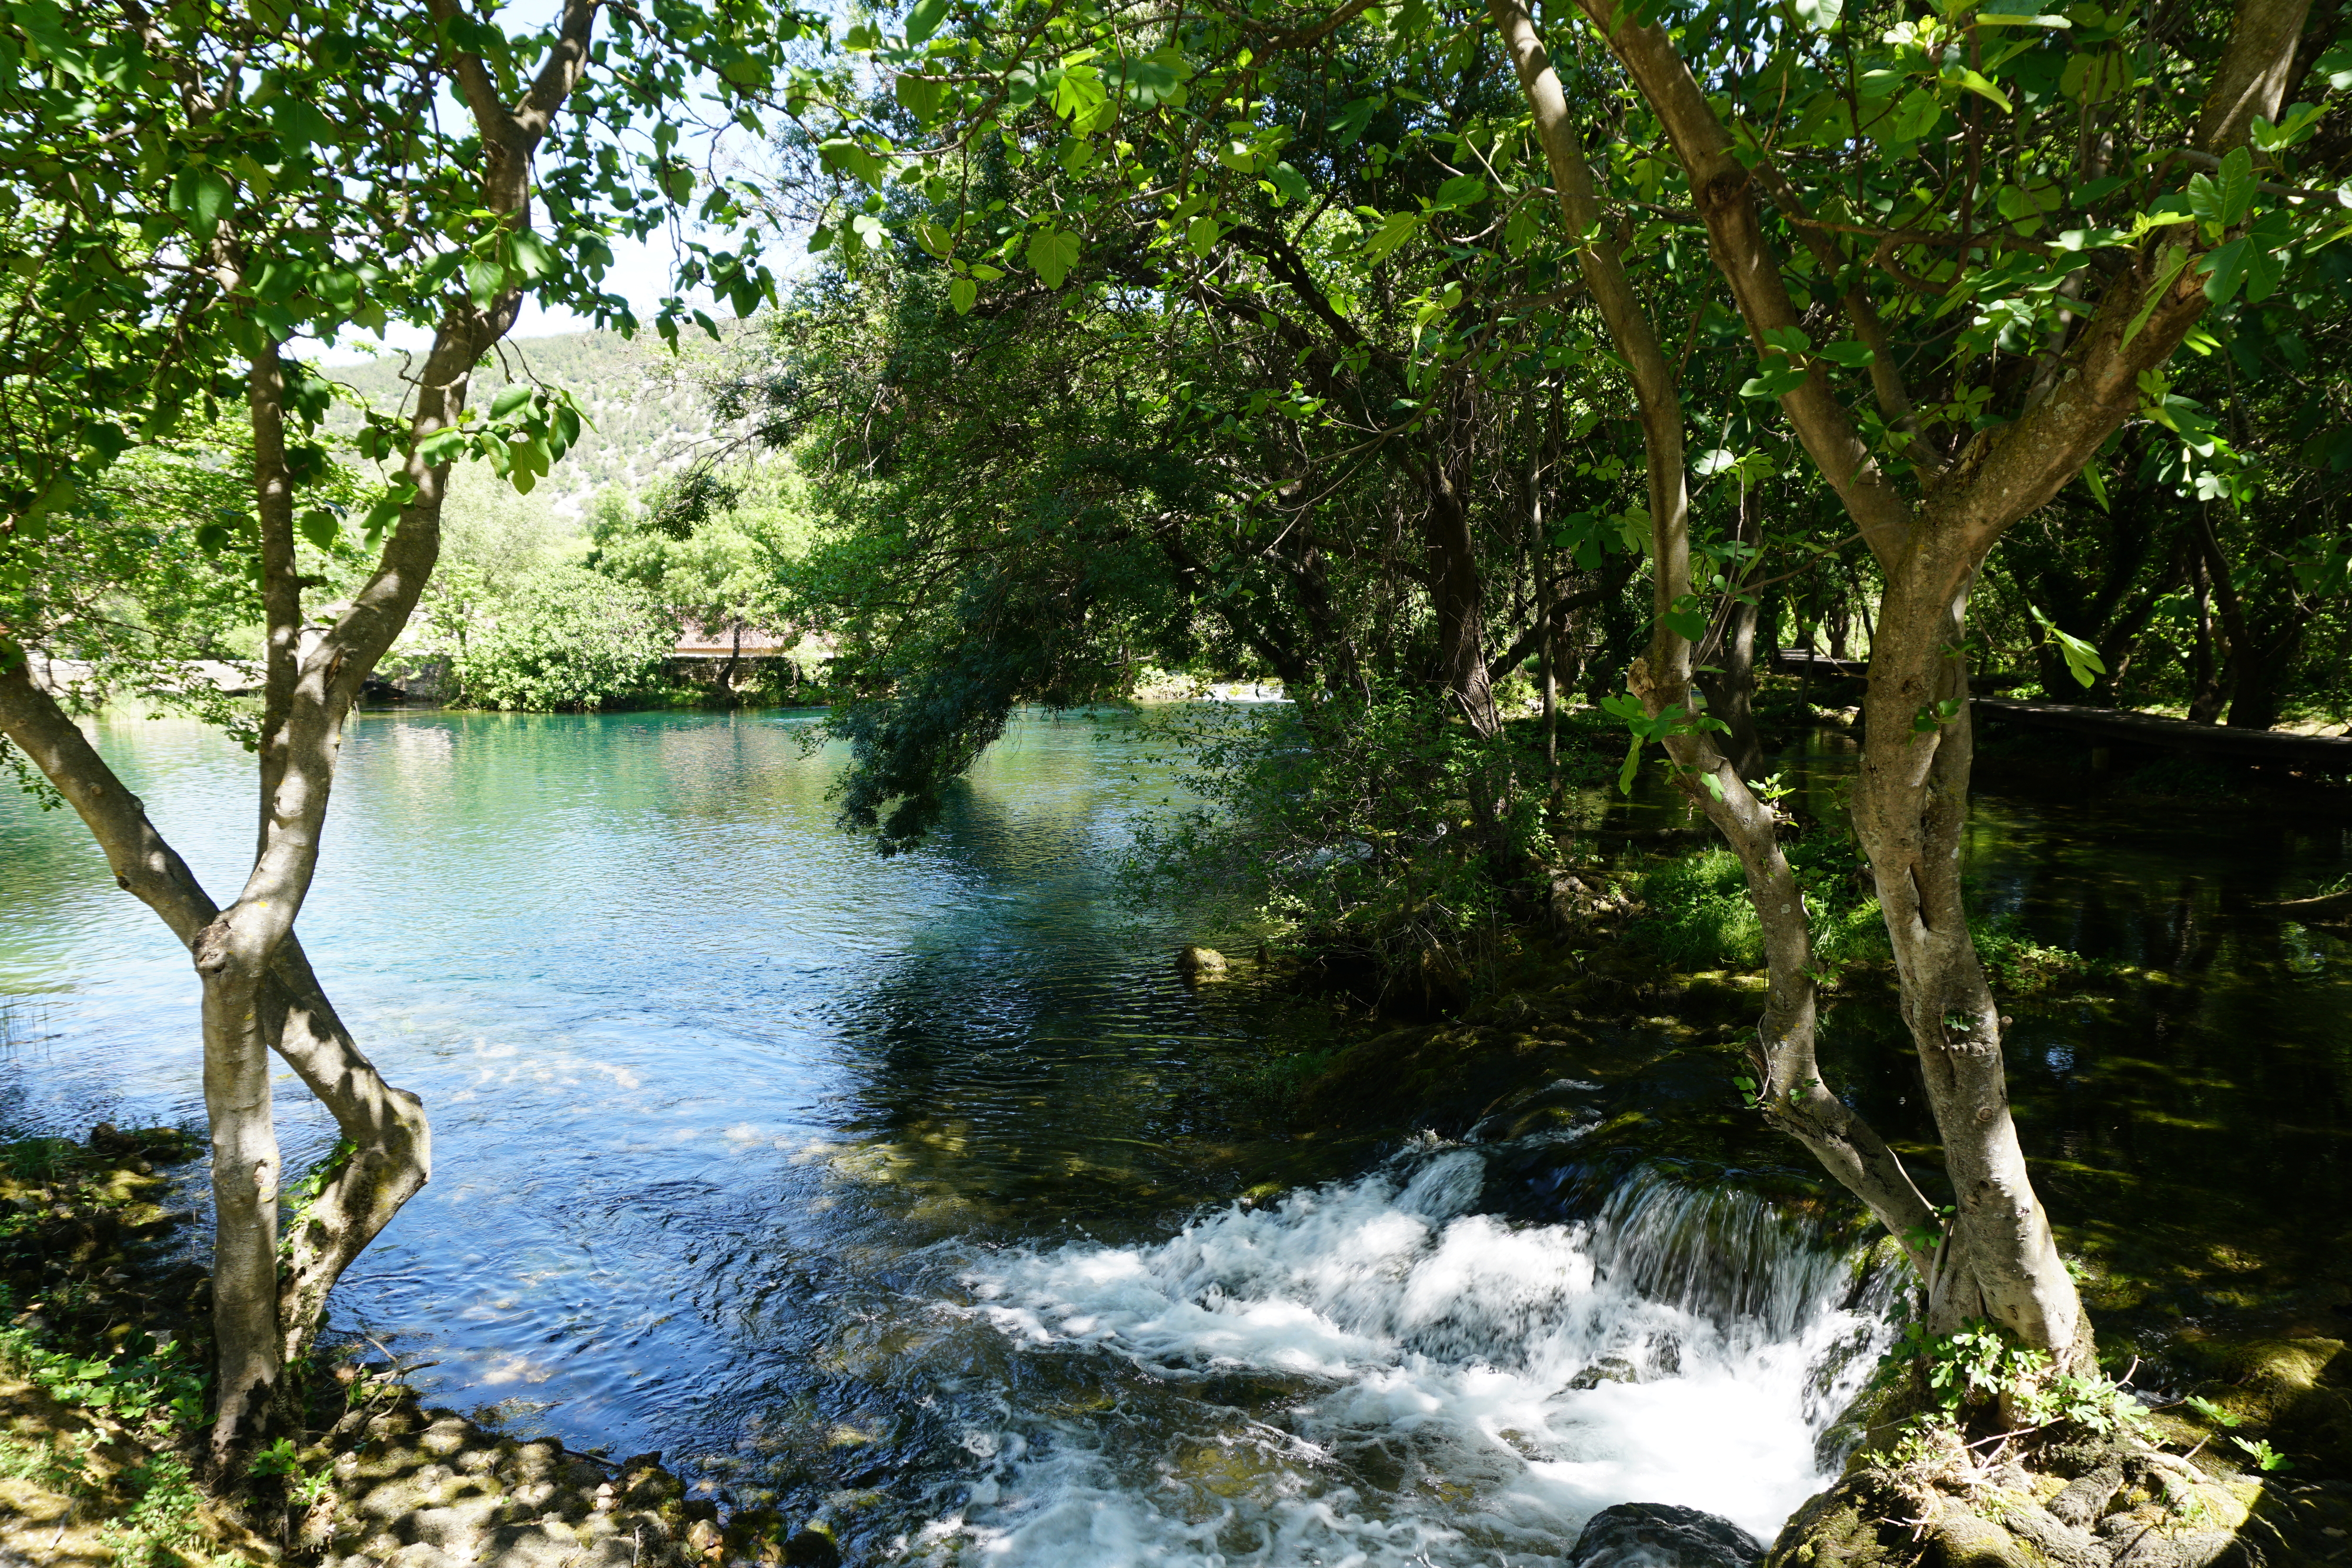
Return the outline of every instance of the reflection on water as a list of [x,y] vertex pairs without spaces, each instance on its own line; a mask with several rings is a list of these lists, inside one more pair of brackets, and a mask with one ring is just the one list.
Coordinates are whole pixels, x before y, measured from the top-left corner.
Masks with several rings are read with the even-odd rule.
[[[1574,1127],[1543,1146],[1413,1145],[1378,1166],[1262,1124],[1226,1091],[1266,1047],[1241,989],[1185,989],[1166,956],[1202,931],[1123,911],[1115,894],[1128,824],[1168,783],[1096,741],[1118,717],[1026,721],[983,758],[938,846],[886,862],[833,830],[825,793],[838,758],[799,746],[804,716],[533,718],[425,715],[357,721],[303,936],[325,980],[390,1079],[424,1095],[435,1121],[437,1175],[338,1291],[334,1321],[425,1361],[436,1396],[625,1453],[653,1448],[731,1500],[832,1510],[857,1541],[936,1556],[982,1544],[1012,1563],[1546,1561],[1592,1508],[1628,1498],[1693,1502],[1767,1531],[1814,1482],[1813,1446],[1874,1332],[1839,1255],[1752,1197],[1640,1174],[1595,1209],[1497,1213],[1480,1186],[1574,1162]],[[1970,853],[1988,901],[2050,940],[2165,969],[2174,980],[2019,1014],[2012,1042],[2028,1147],[2050,1173],[2060,1223],[2084,1228],[2159,1182],[2208,1207],[2245,1203],[2246,1161],[2293,1163],[2339,1205],[2346,1192],[2345,952],[2324,933],[2288,939],[2249,912],[2311,847],[2246,821],[2090,848],[2059,839],[2084,824],[2052,807],[1985,802]],[[199,1121],[194,977],[158,922],[113,886],[79,821],[0,800],[0,1110],[15,1127],[83,1129],[94,1119]],[[216,896],[231,890],[250,838],[246,756],[193,726],[109,722],[101,740]],[[1843,1002],[1828,1027],[1873,1114],[1897,1130],[1916,1112],[1890,1019]],[[289,1165],[323,1154],[331,1127],[285,1079]],[[1292,1192],[1270,1207],[1233,1201],[1273,1176]]]

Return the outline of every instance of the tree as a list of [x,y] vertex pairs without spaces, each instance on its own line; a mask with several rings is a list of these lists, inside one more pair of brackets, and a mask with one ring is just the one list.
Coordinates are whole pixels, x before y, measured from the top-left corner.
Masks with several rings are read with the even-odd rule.
[[[2088,1355],[2089,1327],[2026,1169],[2003,1089],[1999,1016],[1967,926],[1958,859],[1970,758],[1965,605],[1989,553],[2006,530],[2082,474],[2114,432],[2148,402],[2171,413],[2163,365],[2210,307],[2274,288],[2314,214],[2292,179],[2296,115],[2277,125],[2299,62],[2302,0],[2246,0],[2225,30],[2218,58],[2198,58],[2198,37],[2137,39],[2129,16],[2099,26],[2074,49],[2047,40],[2068,18],[1952,5],[1926,19],[1816,9],[1803,36],[1773,16],[1667,19],[1585,0],[1582,8],[1673,150],[1693,208],[1762,363],[1743,393],[1774,399],[1866,544],[1885,582],[1872,646],[1864,750],[1853,811],[1893,941],[1903,1003],[1944,1147],[1957,1213],[1943,1226],[1885,1146],[1822,1082],[1814,1059],[1802,906],[1746,791],[1699,735],[1674,737],[1745,864],[1771,956],[1772,996],[1759,1039],[1758,1101],[1913,1249],[1937,1330],[1985,1315],[2070,1365]],[[1524,12],[1495,0],[1534,110],[1604,309],[1612,260],[1565,102]],[[1654,336],[1629,298],[1610,315],[1612,337],[1633,365],[1648,438],[1654,510],[1665,516],[1679,476],[1679,398]],[[1633,684],[1654,726],[1687,705],[1688,669],[1668,618],[1680,587],[1663,530],[1657,580],[1661,629]],[[2143,59],[2165,92],[2118,111]],[[2251,141],[2257,138],[2285,185],[2256,180]],[[1866,371],[1871,402],[1848,402],[1837,378]],[[2161,194],[2167,174],[2194,167],[2185,194]],[[2078,223],[2053,244],[2027,237],[2045,224]],[[2202,99],[2191,123],[2172,107]]]
[[499,608],[495,619],[477,632],[454,666],[455,680],[467,702],[482,706],[535,711],[590,711],[651,688],[659,678],[662,662],[677,643],[677,624],[642,588],[575,565],[554,565],[528,576]]
[[[1627,481],[1621,431],[1584,374],[1593,339],[1560,304],[1559,256],[1532,222],[1526,144],[1491,133],[1514,107],[1507,80],[1467,68],[1456,46],[1398,51],[1334,30],[1251,54],[1255,17],[1064,13],[1033,37],[1032,15],[976,9],[911,44],[860,37],[899,71],[887,98],[843,97],[844,125],[808,132],[809,186],[827,198],[816,234],[835,269],[778,319],[767,361],[746,370],[738,411],[799,449],[851,538],[814,554],[813,568],[873,614],[847,617],[859,639],[900,644],[860,669],[872,701],[928,717],[867,727],[875,768],[919,800],[1013,703],[1121,690],[1136,659],[1265,670],[1301,695],[1428,685],[1459,722],[1486,736],[1501,722],[1495,689],[1620,590],[1646,540],[1646,516]],[[920,136],[945,143],[899,178],[879,149]],[[1075,53],[1108,40],[1129,63],[1107,77]],[[1056,600],[1065,609],[1044,625],[1000,609]],[[1018,657],[982,645],[997,627],[1027,645]],[[1368,204],[1415,192],[1415,210],[1389,216]],[[1232,133],[1228,103],[1251,104],[1252,135]],[[1009,599],[1016,561],[1040,599]],[[937,673],[942,700],[918,698],[924,672]],[[969,651],[974,679],[950,678],[957,650]]]
[[745,634],[790,630],[782,583],[808,540],[807,524],[798,504],[788,467],[757,468],[741,482],[723,483],[698,470],[656,490],[642,516],[615,494],[602,497],[589,531],[594,545],[587,564],[609,578],[641,587],[667,614],[699,626],[709,635],[731,638],[732,651],[714,678],[720,701],[734,702]]
[[[0,427],[10,458],[0,505],[0,729],[84,818],[125,887],[149,904],[190,949],[204,987],[205,1082],[214,1155],[216,1407],[211,1458],[232,1468],[266,1422],[287,1364],[310,1343],[333,1281],[427,1176],[430,1144],[421,1105],[383,1082],[328,1003],[292,931],[316,864],[343,720],[432,573],[451,463],[475,456],[526,489],[577,434],[577,413],[546,390],[510,386],[484,412],[467,407],[471,372],[511,327],[528,292],[634,326],[599,286],[614,230],[643,231],[697,188],[676,141],[697,72],[712,72],[725,117],[752,120],[745,94],[772,81],[800,18],[750,0],[653,25],[616,13],[603,41],[595,0],[569,0],[549,30],[515,35],[452,2],[148,8],[135,0],[12,0],[0,10],[0,158],[12,172],[4,221],[24,260],[11,269],[0,371]],[[26,664],[51,622],[37,593],[52,540],[102,525],[116,458],[232,396],[244,402],[249,448],[250,539],[265,627],[257,751],[261,817],[253,869],[232,904],[215,905]],[[293,339],[394,320],[434,330],[406,410],[373,419],[359,446],[390,476],[364,518],[302,502],[331,465],[315,435],[327,387],[283,352]],[[274,1049],[334,1113],[344,1140],[279,1269],[279,1166],[267,1061]],[[323,549],[350,523],[372,559],[352,594],[306,644],[301,539]],[[685,270],[750,308],[771,286],[751,255],[702,253]],[[651,131],[651,150],[623,157],[618,137],[634,124]],[[737,194],[711,186],[702,215],[726,222]],[[684,306],[673,299],[658,325],[672,337]],[[440,121],[443,95],[463,107],[454,126]]]

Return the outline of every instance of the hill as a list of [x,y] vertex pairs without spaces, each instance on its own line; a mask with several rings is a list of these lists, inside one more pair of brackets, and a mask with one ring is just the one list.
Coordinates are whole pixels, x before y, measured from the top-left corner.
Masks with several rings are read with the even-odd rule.
[[[682,339],[677,354],[649,331],[626,341],[614,333],[586,331],[507,342],[476,377],[473,402],[482,403],[510,381],[527,378],[572,392],[587,418],[580,444],[557,464],[538,490],[554,512],[577,519],[595,493],[612,485],[636,493],[683,465],[719,432],[698,382],[714,364],[721,347],[704,338]],[[390,351],[373,361],[333,370],[334,378],[381,409],[397,409],[409,391],[404,379],[419,356]],[[339,402],[329,427],[348,434],[362,423],[358,409]]]

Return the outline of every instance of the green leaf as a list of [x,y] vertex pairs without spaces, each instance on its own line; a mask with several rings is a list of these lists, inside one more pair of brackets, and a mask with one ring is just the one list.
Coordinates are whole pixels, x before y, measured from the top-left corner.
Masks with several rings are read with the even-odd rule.
[[2189,253],[2185,246],[2176,244],[2164,246],[2157,259],[2157,275],[2144,296],[2142,305],[2126,331],[2119,347],[2127,347],[2144,327],[2166,291],[2187,264]]
[[2081,475],[2083,482],[2092,494],[2103,511],[2111,510],[2108,493],[2105,480],[2095,464],[2085,464]]
[[486,310],[491,307],[505,287],[507,270],[497,259],[473,256],[465,263],[463,272],[468,295],[477,308]]
[[1186,241],[1196,256],[1205,258],[1214,247],[1222,231],[1217,220],[1213,215],[1203,214],[1192,219],[1187,229]]
[[530,401],[534,389],[530,382],[513,382],[503,387],[493,400],[489,412],[491,421],[502,421]]
[[1764,343],[1791,355],[1803,355],[1811,352],[1812,346],[1810,337],[1800,329],[1790,326],[1767,329],[1761,334]]
[[1397,213],[1389,215],[1379,229],[1366,242],[1364,251],[1375,261],[1383,259],[1394,252],[1421,229],[1424,220],[1419,214]]
[[2352,37],[2336,42],[2314,63],[2314,73],[2326,80],[2331,88],[2340,90],[2352,87]]
[[2200,267],[2208,275],[2203,292],[2214,306],[2225,305],[2234,296],[2246,271],[2250,245],[2249,239],[2242,235],[2201,257]]
[[1706,633],[1707,617],[1695,609],[1678,608],[1668,612],[1664,618],[1669,629],[1687,642],[1696,643]]
[[298,529],[307,540],[322,552],[331,550],[339,532],[339,520],[333,513],[323,508],[306,509],[298,519]]
[[1433,208],[1440,211],[1462,210],[1477,205],[1487,198],[1487,187],[1483,180],[1465,175],[1448,179],[1440,186],[1434,200]]
[[1803,384],[1808,373],[1803,368],[1791,365],[1784,365],[1779,368],[1767,371],[1743,383],[1739,390],[1739,395],[1745,398],[1760,399],[1780,397]]
[[940,79],[910,73],[899,73],[893,81],[893,94],[924,126],[929,126],[938,120],[945,101],[947,83]]
[[871,187],[879,189],[886,180],[883,161],[871,150],[856,141],[847,138],[836,138],[819,143],[820,164],[827,172],[848,175]]
[[1943,106],[1935,96],[1922,89],[1915,89],[1901,100],[1884,132],[1885,139],[1899,142],[1917,141],[1928,135],[1944,115]]
[[1793,5],[1799,20],[1806,26],[1813,31],[1825,34],[1833,31],[1842,18],[1843,11],[1843,0],[1793,0]]
[[1840,340],[1822,347],[1818,351],[1820,357],[1849,369],[1858,369],[1869,366],[1874,360],[1874,352],[1866,346],[1855,340]]
[[311,99],[299,94],[285,94],[273,106],[274,129],[282,149],[290,153],[311,147],[332,146],[337,140],[336,127]]
[[1106,103],[1108,95],[1098,71],[1089,64],[1066,67],[1055,88],[1055,110],[1061,117],[1072,119],[1089,115]]
[[1977,71],[1961,67],[1952,66],[1945,68],[1942,78],[1946,82],[1958,86],[1985,99],[2007,115],[2014,112],[2012,103],[1991,81]]
[[2098,674],[2105,673],[2105,667],[2096,649],[2090,643],[2061,630],[2037,607],[2029,606],[2032,614],[2058,645],[2070,674],[2085,689],[2094,685]]
[[557,267],[553,251],[538,234],[529,229],[516,231],[511,239],[515,267],[526,282],[536,283],[551,275]]
[[1078,235],[1068,230],[1040,230],[1030,239],[1025,251],[1025,260],[1049,288],[1058,289],[1080,256],[1082,246]]
[[1343,147],[1351,145],[1360,139],[1371,115],[1380,105],[1380,100],[1373,98],[1361,98],[1351,101],[1343,107],[1338,117],[1328,122],[1327,128],[1333,135],[1336,145]]
[[978,285],[971,277],[957,277],[950,284],[949,298],[952,308],[960,315],[969,314],[976,302]]
[[945,19],[947,13],[947,0],[918,0],[907,14],[905,24],[905,38],[909,45],[921,45],[933,36]]
[[2248,301],[2257,303],[2267,299],[2276,289],[2283,277],[2287,259],[2285,252],[2256,246],[2249,253],[2245,295]]
[[2220,189],[2212,178],[2203,172],[2190,176],[2187,194],[2190,212],[2200,221],[2219,226],[2222,225],[2223,202]]
[[209,166],[197,165],[181,169],[175,176],[166,205],[184,218],[199,246],[210,245],[231,201],[232,186],[226,176]]
[[2244,216],[2251,206],[2255,192],[2250,151],[2242,145],[2231,150],[2222,161],[2221,188],[2222,214],[2221,221],[2224,228],[2235,226]]
[[1504,239],[1506,249],[1515,258],[1524,257],[1540,231],[1541,209],[1538,203],[1530,201],[1523,203],[1514,210],[1505,227]]

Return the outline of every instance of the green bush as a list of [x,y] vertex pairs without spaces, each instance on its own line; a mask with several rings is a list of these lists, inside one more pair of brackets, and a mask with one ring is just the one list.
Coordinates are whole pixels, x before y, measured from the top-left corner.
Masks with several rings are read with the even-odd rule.
[[1630,927],[1635,939],[1678,969],[1699,970],[1727,967],[1750,969],[1764,963],[1761,926],[1748,896],[1744,869],[1728,849],[1716,844],[1664,862],[1639,876],[1639,893],[1646,910]]
[[2066,949],[2041,945],[2022,932],[2014,915],[2000,915],[1971,919],[1969,925],[1980,962],[1990,983],[1996,990],[2012,994],[2028,993],[2043,988],[2063,976],[2087,970],[2091,966],[2081,955]]
[[456,681],[465,701],[484,707],[536,711],[590,711],[652,691],[658,685],[662,662],[676,643],[677,627],[641,587],[573,566],[542,568],[525,579],[489,627],[475,633],[456,666]]
[[1186,757],[1185,782],[1199,802],[1148,821],[1138,830],[1139,887],[1171,884],[1248,911],[1346,983],[1430,999],[1459,995],[1486,966],[1509,922],[1541,906],[1542,868],[1553,858],[1540,758],[1517,736],[1476,737],[1432,695],[1390,690],[1254,710],[1190,709],[1146,727],[1147,738]]

